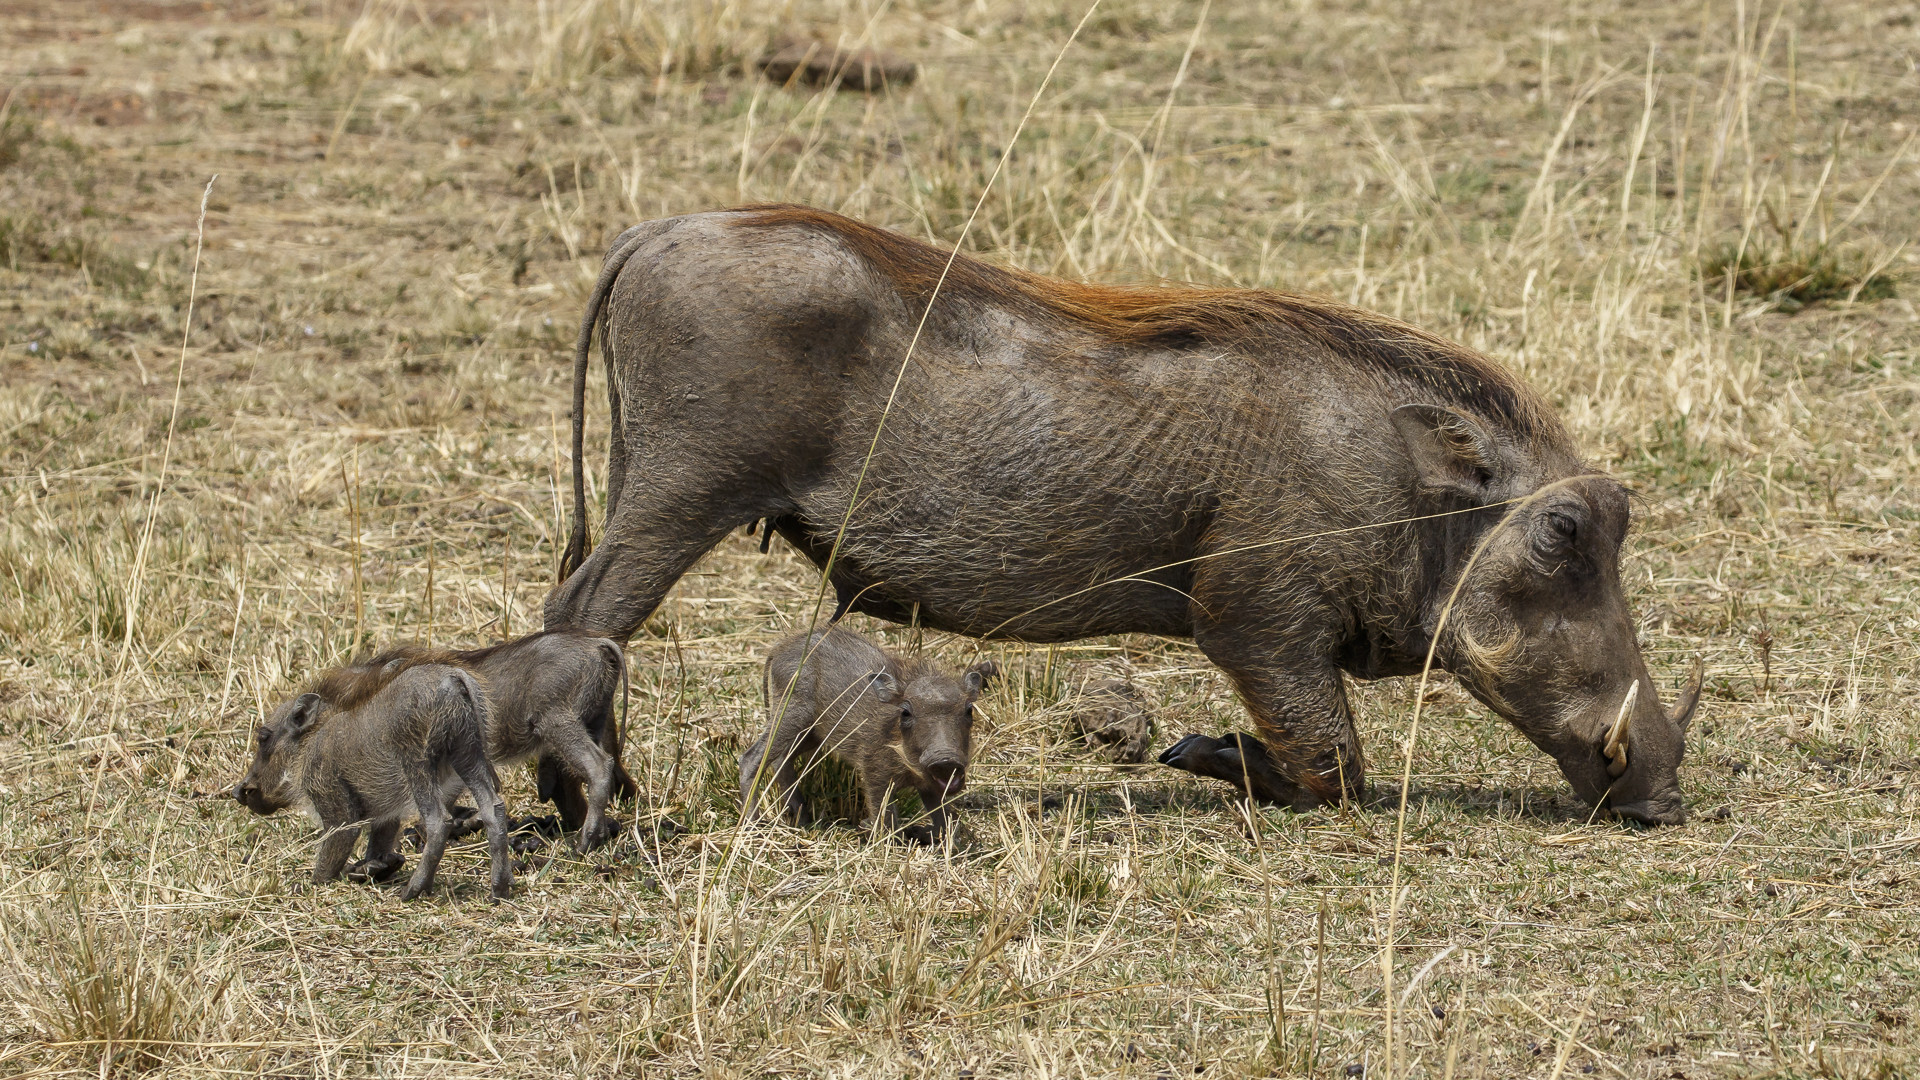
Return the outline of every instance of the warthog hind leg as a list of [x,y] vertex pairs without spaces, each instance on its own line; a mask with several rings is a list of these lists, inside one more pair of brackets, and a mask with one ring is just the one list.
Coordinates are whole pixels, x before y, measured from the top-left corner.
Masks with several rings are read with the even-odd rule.
[[606,806],[612,795],[614,781],[611,756],[594,739],[570,710],[558,710],[535,720],[535,726],[549,746],[561,757],[569,774],[587,782],[586,813],[579,828],[578,851],[590,852],[605,843],[612,837],[605,815]]
[[349,864],[345,876],[351,881],[362,883],[380,883],[391,879],[404,865],[404,856],[398,851],[396,843],[399,827],[397,822],[382,822],[370,830],[367,842],[365,857]]

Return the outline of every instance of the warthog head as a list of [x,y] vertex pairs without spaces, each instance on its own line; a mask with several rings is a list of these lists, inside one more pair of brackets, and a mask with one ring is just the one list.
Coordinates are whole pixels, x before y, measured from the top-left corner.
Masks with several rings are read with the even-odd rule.
[[[1428,492],[1447,493],[1488,509],[1447,519],[1441,556],[1452,571],[1427,616],[1427,632],[1441,631],[1441,661],[1470,691],[1555,759],[1577,795],[1594,806],[1646,824],[1680,824],[1688,818],[1676,775],[1701,684],[1699,670],[1671,714],[1663,707],[1643,661],[1621,579],[1619,556],[1629,523],[1628,493],[1616,482],[1569,463],[1542,462],[1527,450],[1507,445],[1468,417],[1433,406],[1407,406],[1394,414]],[[1456,583],[1459,591],[1442,629],[1439,614]]]
[[992,661],[981,661],[956,680],[952,675],[927,667],[903,672],[904,680],[884,671],[873,676],[872,693],[884,705],[897,710],[899,754],[912,772],[926,781],[925,795],[932,795],[945,802],[963,791],[971,752],[971,733],[975,701],[998,669]]
[[318,694],[305,693],[281,705],[269,720],[256,731],[254,756],[249,771],[233,790],[233,797],[257,814],[266,815],[293,805],[298,799],[294,778],[294,767],[300,752],[300,744],[321,710],[322,700]]

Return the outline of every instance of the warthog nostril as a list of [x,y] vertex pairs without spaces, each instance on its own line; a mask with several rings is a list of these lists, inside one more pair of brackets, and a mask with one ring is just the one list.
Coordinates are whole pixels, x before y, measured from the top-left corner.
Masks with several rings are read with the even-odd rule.
[[1609,808],[1618,816],[1649,826],[1685,824],[1690,816],[1685,806],[1676,800],[1668,804],[1662,804],[1657,801],[1649,800],[1614,805]]

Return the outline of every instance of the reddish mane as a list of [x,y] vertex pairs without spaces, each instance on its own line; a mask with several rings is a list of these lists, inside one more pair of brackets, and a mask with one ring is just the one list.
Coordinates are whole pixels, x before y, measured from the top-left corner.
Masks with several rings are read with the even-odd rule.
[[1551,412],[1537,396],[1498,364],[1460,345],[1400,321],[1324,297],[1267,290],[1172,286],[1114,285],[1077,282],[989,264],[828,211],[790,204],[764,204],[737,208],[739,226],[801,226],[834,234],[904,296],[924,304],[938,286],[940,297],[1023,306],[1082,327],[1114,343],[1174,345],[1197,342],[1241,347],[1282,336],[1304,337],[1351,361],[1377,366],[1429,390],[1448,403],[1464,406],[1508,424],[1516,435],[1564,438]]

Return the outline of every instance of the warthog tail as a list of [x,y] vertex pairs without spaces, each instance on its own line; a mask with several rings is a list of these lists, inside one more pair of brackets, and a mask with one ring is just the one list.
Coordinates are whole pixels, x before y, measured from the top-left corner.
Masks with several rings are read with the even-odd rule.
[[[588,366],[595,333],[605,313],[605,302],[615,281],[632,255],[649,234],[643,232],[632,236],[610,253],[587,303],[576,345],[571,416],[571,444],[574,516],[568,541],[560,563],[557,580],[563,583],[591,552],[588,530],[584,473],[584,416]],[[611,357],[607,356],[610,383],[612,379]]]

